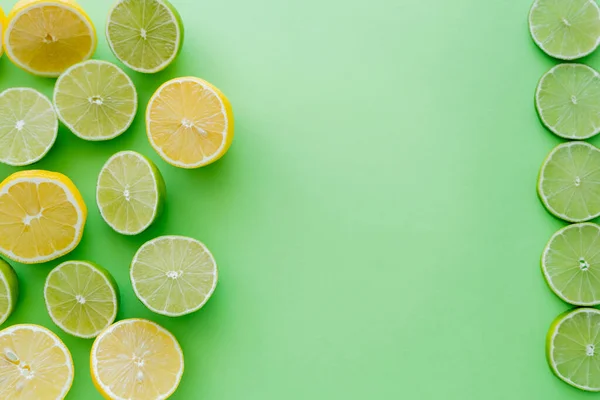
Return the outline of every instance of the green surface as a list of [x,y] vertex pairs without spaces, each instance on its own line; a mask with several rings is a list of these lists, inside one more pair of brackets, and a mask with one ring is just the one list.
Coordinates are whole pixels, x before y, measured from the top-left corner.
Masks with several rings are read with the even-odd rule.
[[[544,55],[531,40],[527,23],[530,1],[487,1],[309,0],[293,3],[276,0],[201,2],[197,0],[174,0],[186,23],[186,42],[177,63],[154,77],[128,72],[138,87],[141,107],[130,131],[107,143],[87,143],[62,128],[55,147],[38,166],[67,173],[78,185],[91,211],[81,246],[67,259],[90,259],[110,270],[120,284],[123,300],[119,317],[144,317],[159,322],[176,334],[186,354],[186,371],[176,400],[437,399],[513,399],[576,400],[597,398],[570,387],[554,377],[545,360],[545,336],[553,318],[569,308],[547,288],[539,268],[545,242],[564,224],[548,214],[536,196],[536,177],[543,159],[560,140],[538,121],[533,100],[538,79],[557,62]],[[215,164],[192,172],[168,166],[151,148],[144,134],[143,106],[162,81],[182,75],[196,75],[217,85],[230,99],[236,115],[236,137],[228,155]],[[139,245],[159,234],[190,235],[206,243],[219,263],[219,285],[213,297],[199,313],[177,319],[154,316],[136,299],[128,282],[128,265]],[[111,154],[129,148],[151,157],[164,174],[168,189],[165,214],[142,236],[130,238],[117,234],[102,221],[94,203],[96,175]],[[92,386],[87,365],[91,342],[69,337],[53,325],[43,306],[43,279],[57,261],[44,266],[16,266],[22,283],[22,300],[9,323],[34,322],[53,328],[73,351],[77,372],[70,399],[100,400]],[[50,96],[54,80],[29,77],[3,57],[0,61],[0,89],[18,85],[34,86]],[[101,32],[111,2],[81,0]],[[115,60],[101,35],[96,58]],[[600,52],[585,60],[600,69]],[[0,166],[0,178],[16,170]]]

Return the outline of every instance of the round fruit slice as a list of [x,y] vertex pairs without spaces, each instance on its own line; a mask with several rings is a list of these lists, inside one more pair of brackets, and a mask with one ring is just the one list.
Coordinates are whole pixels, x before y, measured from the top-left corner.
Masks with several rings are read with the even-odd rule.
[[144,244],[137,252],[133,260],[130,271],[130,276],[136,296],[152,311],[164,315],[173,317],[185,315],[198,310],[207,302],[216,288],[217,280],[217,268],[216,263],[212,255],[205,245],[195,239],[179,236],[164,236],[152,240]]
[[8,318],[14,310],[18,297],[19,288],[17,275],[13,269],[8,263],[1,259],[0,260],[0,325],[2,325]]
[[553,57],[566,60],[573,60],[590,54],[597,48],[600,42],[600,10],[595,0],[536,0],[531,9],[529,17],[530,31],[534,41],[544,52]]
[[568,139],[586,139],[600,133],[600,74],[592,68],[582,64],[561,64],[553,68],[542,77],[539,83],[536,94],[536,107],[541,119],[545,126],[558,136]]
[[102,216],[109,226],[119,233],[127,235],[135,235],[144,231],[154,222],[162,208],[166,191],[164,181],[157,167],[148,159],[140,154],[133,151],[123,151],[112,156],[103,167],[100,173],[97,186],[97,202]]
[[562,219],[571,222],[583,222],[600,216],[600,150],[585,142],[570,142],[559,145],[551,151],[541,168],[538,183],[538,194],[549,212]]
[[70,67],[57,81],[54,94],[54,102],[59,118],[74,134],[83,139],[93,141],[110,140],[120,135],[128,129],[134,119],[137,109],[137,93],[132,81],[120,68],[108,62],[95,60],[90,60]]
[[0,9],[0,56],[4,53],[4,49],[3,42],[4,30],[7,24],[7,19],[4,11],[1,6]]
[[227,98],[216,88],[207,82],[197,78],[187,77],[174,79],[163,84],[152,97],[148,105],[146,117],[147,132],[151,145],[165,161],[177,167],[186,168],[198,168],[219,160],[228,150],[232,142],[234,134],[233,112]]
[[68,261],[61,264],[51,271],[46,281],[44,289],[44,296],[48,312],[54,323],[69,334],[83,338],[94,338],[115,321],[118,307],[118,286],[109,272],[101,267],[85,261]]
[[581,306],[592,306],[600,304],[600,226],[590,223],[582,223],[568,226],[555,233],[547,244],[542,257],[542,269],[547,282],[551,289],[562,299],[571,304]]
[[15,166],[23,166],[32,164],[42,159],[52,147],[56,139],[58,131],[58,120],[52,104],[47,97],[33,89],[25,88],[12,88],[0,93],[0,134],[0,162]]
[[0,387],[0,399],[13,399],[60,400],[65,398],[71,387],[74,375],[74,368],[71,354],[63,342],[51,331],[41,326],[31,325],[15,325],[0,331],[0,379],[3,383]]
[[559,316],[553,323],[547,335],[547,357],[551,368],[560,379],[573,386],[586,391],[600,391],[600,310],[589,308],[579,308]]
[[76,2],[69,0],[21,0],[15,6],[8,17],[9,22],[4,35],[4,44],[8,57],[19,67],[35,75],[51,77],[57,77],[68,68],[75,64],[88,59],[93,55],[97,43],[96,34],[92,21],[85,12]]
[[97,389],[106,399],[123,400],[152,400],[166,399],[174,393],[180,382],[184,369],[184,360],[181,348],[175,337],[165,329],[153,322],[141,319],[130,319],[117,322],[99,335],[92,346],[90,361],[92,379]]
[[79,192],[70,179],[59,173],[33,170],[18,172],[10,176],[0,184],[0,253],[17,262],[28,264],[47,262],[67,254],[79,244],[82,236],[87,215],[87,209]]
[[174,7],[167,0],[118,0],[110,10],[106,27],[106,35],[110,48],[118,59],[131,69],[144,73],[156,73],[166,68],[177,56],[182,46],[184,29],[180,16]]

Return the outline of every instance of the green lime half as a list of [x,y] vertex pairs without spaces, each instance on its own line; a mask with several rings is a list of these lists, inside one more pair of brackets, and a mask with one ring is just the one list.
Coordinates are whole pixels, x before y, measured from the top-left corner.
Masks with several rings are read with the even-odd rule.
[[147,229],[157,218],[163,205],[166,191],[164,181],[159,170],[149,159],[134,151],[122,151],[112,156],[103,167],[100,173],[97,185],[97,203],[103,218],[113,229],[119,233],[127,235],[136,235]]
[[542,257],[542,270],[548,284],[554,293],[568,303],[580,306],[592,306],[600,304],[600,226],[592,223],[583,223],[568,226],[555,233],[547,244]]
[[8,318],[14,310],[18,299],[19,288],[17,276],[14,270],[8,263],[1,259],[0,260],[0,325],[2,325]]
[[535,0],[531,9],[529,16],[530,31],[534,41],[544,52],[553,57],[566,60],[573,60],[587,55],[593,52],[600,43],[600,10],[595,0]]
[[118,0],[110,10],[106,27],[106,35],[110,48],[118,59],[131,69],[144,73],[154,73],[165,69],[177,56],[182,46],[183,40],[183,24],[177,10],[167,0]]
[[548,363],[556,375],[565,382],[577,388],[588,391],[600,392],[600,310],[589,308],[579,308],[559,316],[552,324],[548,333],[546,346]]
[[75,65],[63,73],[57,80],[54,93],[54,102],[59,119],[76,135],[83,139],[93,141],[110,140],[120,135],[128,129],[134,119],[137,109],[137,93],[132,81],[122,70],[115,65],[104,61],[90,60]]
[[554,148],[547,157],[541,168],[538,183],[538,193],[543,203],[550,212],[557,217],[570,222],[584,222],[600,216],[600,149],[585,142],[567,142]]
[[34,89],[26,88],[10,88],[0,94],[0,162],[13,166],[23,166],[32,164],[43,158],[51,148],[56,140],[58,129],[58,120],[52,104],[48,98]]
[[212,255],[205,245],[195,239],[179,236],[164,236],[152,240],[144,244],[138,251],[133,260],[130,271],[130,278],[137,297],[151,310],[156,313],[172,317],[185,315],[198,310],[207,302],[216,288],[217,280],[217,268],[216,263]]
[[108,271],[92,263],[83,261],[68,261],[61,264],[51,271],[46,281],[44,289],[44,296],[48,312],[53,321],[62,329],[69,334],[83,338],[94,338],[115,321],[118,307],[119,292],[117,284]]
[[542,121],[546,127],[558,136],[568,139],[586,139],[600,133],[600,74],[592,68],[582,64],[561,64],[548,71],[540,80],[536,93],[536,107]]

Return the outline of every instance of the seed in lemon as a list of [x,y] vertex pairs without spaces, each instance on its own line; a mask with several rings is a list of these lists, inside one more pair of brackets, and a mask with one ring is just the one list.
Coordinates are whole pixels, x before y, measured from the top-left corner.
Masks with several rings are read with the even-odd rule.
[[0,326],[5,322],[14,310],[18,298],[19,288],[17,275],[12,267],[4,260],[0,259]]
[[51,271],[47,278],[44,289],[44,296],[47,309],[51,318],[59,327],[69,334],[83,338],[93,338],[113,323],[117,315],[119,294],[117,285],[111,274],[100,266],[84,261],[68,261],[61,264]]
[[0,331],[0,395],[0,399],[29,400],[61,400],[65,398],[71,387],[74,376],[74,368],[71,355],[67,347],[53,332],[41,326],[23,324],[25,325],[15,325]]
[[42,159],[49,151],[55,142],[58,131],[58,120],[52,104],[48,98],[34,89],[26,88],[10,88],[0,94],[0,162],[13,166],[23,166],[32,164]]
[[23,0],[16,4],[8,17],[8,22],[4,36],[4,46],[8,57],[19,67],[35,75],[50,77],[57,77],[68,68],[75,64],[88,59],[93,55],[97,42],[95,29],[91,20],[85,12],[75,1],[67,0]]
[[234,134],[234,124],[232,108],[226,97],[215,87],[202,79],[191,77],[184,77],[171,80],[162,85],[154,94],[149,102],[146,115],[147,135],[152,146],[165,161],[177,167],[190,169],[205,166],[218,160],[226,153],[232,142]]
[[0,185],[0,215],[2,219],[0,226],[0,253],[17,262],[31,264],[47,262],[67,254],[79,244],[82,236],[87,215],[87,208],[77,188],[69,178],[59,173],[39,170],[17,172],[5,179]]
[[113,139],[126,131],[133,121],[137,110],[137,93],[132,81],[120,68],[109,62],[94,60],[89,60],[73,66],[63,73],[56,82],[54,94],[54,102],[59,119],[76,135],[84,140],[97,141]]
[[214,257],[204,244],[194,239],[181,236],[164,236],[152,240],[142,245],[134,257],[130,271],[130,277],[136,295],[151,311],[164,315],[173,317],[185,315],[199,310],[209,299],[217,286],[217,267]]
[[151,400],[167,399],[174,393],[178,386],[184,371],[184,359],[182,350],[175,337],[165,329],[153,322],[141,319],[129,319],[120,321],[109,327],[97,337],[92,347],[90,361],[92,379],[97,389],[106,399]]

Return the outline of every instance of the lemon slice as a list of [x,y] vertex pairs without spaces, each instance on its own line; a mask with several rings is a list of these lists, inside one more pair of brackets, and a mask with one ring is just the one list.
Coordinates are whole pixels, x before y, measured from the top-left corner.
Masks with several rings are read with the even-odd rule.
[[34,170],[18,172],[8,177],[0,185],[0,253],[17,262],[28,264],[47,262],[67,254],[77,246],[82,236],[87,215],[87,208],[78,190],[69,178],[59,173],[45,171]]
[[9,21],[4,36],[4,46],[11,61],[26,71],[39,76],[56,77],[72,65],[88,59],[93,55],[97,42],[95,29],[91,20],[85,12],[75,1],[59,0],[50,1],[44,0],[22,0],[17,3],[8,16]]
[[4,11],[1,6],[0,9],[0,57],[4,52],[3,39],[4,33],[7,23],[7,19]]
[[229,101],[218,89],[202,79],[191,77],[172,79],[162,85],[152,97],[148,105],[146,116],[147,132],[151,145],[165,161],[177,167],[186,168],[198,168],[214,162],[221,158],[228,150],[232,142],[234,134],[233,114]]
[[25,88],[12,88],[0,93],[0,162],[15,166],[23,166],[32,164],[42,159],[49,151],[55,142],[58,131],[58,120],[52,104],[47,97],[33,89]]
[[92,347],[90,361],[92,379],[97,389],[106,399],[123,400],[152,400],[166,399],[174,393],[180,382],[184,369],[184,362],[182,350],[175,337],[165,329],[153,322],[141,319],[121,320],[108,328],[97,337]]
[[74,368],[71,354],[63,342],[51,331],[41,326],[33,325],[16,325],[0,331],[0,383],[0,399],[15,400],[60,400],[65,398],[71,387],[74,376]]
[[67,333],[82,338],[94,338],[115,321],[118,307],[118,287],[110,272],[92,263],[83,261],[68,261],[61,264],[51,271],[47,278],[44,289],[44,296],[48,312],[54,322]]
[[17,276],[14,270],[8,263],[1,259],[0,260],[0,326],[6,321],[13,311],[17,303],[19,289]]

